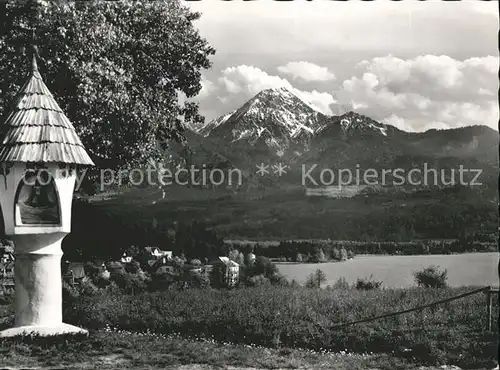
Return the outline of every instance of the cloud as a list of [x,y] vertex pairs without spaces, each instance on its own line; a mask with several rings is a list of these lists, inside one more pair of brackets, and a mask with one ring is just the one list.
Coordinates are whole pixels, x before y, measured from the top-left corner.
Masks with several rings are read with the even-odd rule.
[[[352,110],[407,131],[424,131],[431,128],[452,128],[471,125],[485,125],[497,129],[499,111],[497,102],[498,88],[497,72],[500,58],[494,56],[478,57],[461,60],[441,55],[424,55],[409,59],[403,59],[389,55],[365,60],[355,65],[352,71],[339,83],[335,91],[309,90],[301,83],[302,77],[292,81],[269,73],[262,69],[251,65],[237,65],[223,69],[217,77],[202,82],[203,87],[199,97],[206,107],[220,115],[237,108],[260,91],[270,88],[285,87],[316,108],[321,113],[338,115]],[[277,69],[283,71],[285,67],[296,66],[288,63]]]
[[214,93],[217,89],[216,85],[212,82],[204,77],[202,77],[201,83],[202,87],[199,93],[198,94],[198,99],[202,99]]
[[293,80],[300,79],[304,81],[330,81],[335,79],[335,75],[331,72],[326,67],[322,67],[313,63],[302,61],[297,62],[290,62],[284,65],[277,67],[278,71],[284,74],[292,76]]
[[245,65],[241,65],[226,68],[222,71],[222,75],[218,80],[223,90],[231,94],[242,94],[247,100],[263,90],[271,88],[285,87],[322,112],[326,114],[333,114],[330,106],[336,102],[332,95],[327,92],[320,92],[316,90],[310,91],[305,91],[295,88],[289,81],[278,76],[271,75],[257,67]]
[[242,93],[250,97],[265,89],[271,88],[284,87],[291,89],[293,88],[290,82],[277,76],[273,76],[268,74],[259,68],[253,66],[243,65],[229,67],[222,71],[222,77],[219,78],[219,82],[227,92],[235,94]]
[[314,90],[310,92],[306,91],[302,91],[295,88],[291,90],[297,95],[307,102],[308,102],[315,107],[321,112],[329,115],[333,114],[331,106],[337,102],[331,94],[326,92],[321,92]]
[[476,124],[487,125],[496,129],[498,121],[498,106],[496,99],[498,88],[498,70],[499,58],[491,56],[467,59],[462,61],[445,56],[425,55],[405,60],[390,55],[363,61],[356,66],[356,75],[345,80],[336,95],[340,104],[347,106],[354,110],[408,131],[421,131],[431,128],[451,128]]

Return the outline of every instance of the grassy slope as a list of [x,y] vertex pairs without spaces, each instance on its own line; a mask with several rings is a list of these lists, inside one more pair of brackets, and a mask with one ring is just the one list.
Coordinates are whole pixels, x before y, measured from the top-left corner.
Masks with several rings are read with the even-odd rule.
[[69,323],[95,330],[103,329],[108,326],[138,332],[153,330],[161,334],[181,333],[185,337],[204,338],[241,344],[251,344],[272,347],[308,348],[318,351],[326,350],[335,352],[346,351],[360,353],[388,353],[426,365],[445,363],[471,368],[492,363],[497,357],[495,348],[498,344],[498,305],[496,301],[493,312],[493,333],[486,332],[485,298],[482,293],[457,300],[440,306],[385,319],[338,329],[336,324],[345,323],[420,306],[469,291],[475,288],[421,289],[393,289],[366,291],[347,289],[322,290],[301,288],[261,287],[227,291],[190,289],[182,291],[168,291],[135,295],[102,294],[75,301],[65,308],[65,320]]
[[69,369],[87,369],[94,368],[105,369],[128,368],[173,369],[254,368],[262,369],[293,368],[353,369],[416,369],[417,367],[405,361],[386,355],[323,354],[289,349],[274,349],[188,340],[170,337],[164,338],[158,336],[98,331],[91,333],[89,338],[14,340],[3,342],[0,351],[0,365],[4,367],[53,367]]
[[[418,289],[373,291],[365,292],[353,290],[322,291],[304,289],[294,290],[265,288],[238,290],[230,292],[188,290],[181,292],[170,291],[136,296],[111,295],[107,294],[90,297],[65,307],[65,321],[91,329],[91,337],[0,339],[0,366],[55,366],[69,368],[177,368],[182,364],[201,364],[225,368],[232,366],[263,368],[292,368],[385,369],[422,368],[415,365],[456,364],[463,368],[494,368],[497,356],[495,348],[498,344],[498,304],[494,308],[494,333],[484,333],[485,317],[484,297],[480,295],[471,296],[436,308],[343,329],[329,328],[335,323],[346,322],[427,303],[473,289],[469,288],[437,290]],[[12,305],[2,305],[0,309],[0,316],[12,315]],[[272,345],[275,331],[281,331],[281,343]],[[8,320],[1,326],[10,326]],[[176,332],[184,333],[181,338]],[[315,351],[301,349],[308,347]]]

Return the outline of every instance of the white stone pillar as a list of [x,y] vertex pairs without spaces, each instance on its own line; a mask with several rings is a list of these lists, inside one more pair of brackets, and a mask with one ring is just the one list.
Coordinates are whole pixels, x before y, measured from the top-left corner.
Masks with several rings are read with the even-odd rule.
[[15,308],[15,327],[0,332],[0,337],[30,334],[36,334],[45,336],[72,333],[88,333],[83,329],[62,323],[62,289],[61,258],[63,254],[61,247],[62,239],[68,234],[63,232],[55,233],[18,235],[14,236],[16,261],[15,266],[16,301]]

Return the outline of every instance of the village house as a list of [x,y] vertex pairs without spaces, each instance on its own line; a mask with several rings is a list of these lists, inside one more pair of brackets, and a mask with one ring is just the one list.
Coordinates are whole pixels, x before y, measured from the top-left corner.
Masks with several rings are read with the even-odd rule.
[[160,266],[156,266],[155,265],[156,269],[154,269],[154,274],[157,275],[169,274],[173,274],[175,270],[174,266],[168,265],[158,265]]
[[171,256],[171,251],[169,255],[163,255],[163,256],[156,259],[146,261],[148,266],[150,271],[155,274],[173,273],[175,269],[174,266],[173,259]]
[[145,247],[144,249],[146,253],[152,257],[154,257],[158,258],[162,256],[162,251],[157,247]]
[[239,279],[239,271],[240,267],[239,264],[231,260],[227,257],[221,256],[211,263],[210,266],[206,266],[205,268],[207,272],[205,273],[209,273],[215,268],[220,268],[222,273],[221,275],[222,283],[228,287],[233,287],[238,283]]
[[[154,247],[146,247],[141,255],[137,258],[141,265],[146,266],[146,270],[151,273],[156,274],[159,269],[163,266],[171,265],[173,261],[172,256],[172,252],[168,251],[162,251],[158,248]],[[166,267],[162,270],[171,270],[170,267]]]
[[170,256],[166,255],[162,256],[156,260],[161,262],[161,264],[168,264],[173,262],[173,258],[171,257],[171,253]]
[[156,247],[145,247],[144,249],[146,253],[147,254],[152,257],[157,258],[165,257],[171,259],[172,257],[172,251],[162,251],[160,248]]
[[[137,256],[133,258],[146,268],[145,269],[151,273],[154,273],[155,269],[157,268],[156,265],[158,262],[158,266],[168,264],[172,262],[172,251],[163,251],[157,247],[146,247],[141,249]],[[123,256],[121,263],[127,263],[128,260],[127,256]]]
[[133,259],[133,257],[128,255],[124,252],[120,260],[121,263],[130,263]]

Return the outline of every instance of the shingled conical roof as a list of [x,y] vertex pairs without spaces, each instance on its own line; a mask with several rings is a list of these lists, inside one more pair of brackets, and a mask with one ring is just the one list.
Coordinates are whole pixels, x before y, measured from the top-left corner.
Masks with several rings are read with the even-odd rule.
[[95,165],[86,151],[72,124],[59,106],[43,81],[38,70],[35,54],[33,56],[31,76],[19,93],[14,110],[10,113],[1,129],[2,135],[0,146],[0,162],[64,163],[82,165]]

